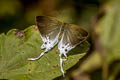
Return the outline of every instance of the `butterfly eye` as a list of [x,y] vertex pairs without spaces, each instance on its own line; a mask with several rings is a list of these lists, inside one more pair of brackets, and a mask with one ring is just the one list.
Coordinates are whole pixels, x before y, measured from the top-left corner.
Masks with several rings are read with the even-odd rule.
[[67,49],[64,50],[67,52]]

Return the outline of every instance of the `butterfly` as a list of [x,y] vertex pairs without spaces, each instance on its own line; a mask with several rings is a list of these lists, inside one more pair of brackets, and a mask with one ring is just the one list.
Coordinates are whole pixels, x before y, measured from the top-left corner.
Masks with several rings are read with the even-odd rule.
[[[40,32],[40,35],[42,39],[43,43],[41,46],[41,49],[45,49],[38,57],[34,58],[28,58],[28,60],[36,60],[40,58],[47,52],[51,50],[53,48],[58,44],[59,55],[60,59],[60,63],[61,71],[64,77],[63,62],[64,61],[66,61],[67,60],[67,53],[81,43],[86,40],[88,36],[88,32],[78,26],[73,24],[63,23],[55,18],[47,16],[37,16],[36,19],[36,25],[37,25]],[[63,55],[66,58],[66,59],[63,59]]]

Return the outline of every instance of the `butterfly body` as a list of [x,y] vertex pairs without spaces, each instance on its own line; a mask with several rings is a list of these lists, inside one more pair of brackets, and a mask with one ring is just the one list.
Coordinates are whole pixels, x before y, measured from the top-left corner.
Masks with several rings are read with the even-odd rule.
[[60,53],[59,55],[60,57],[60,61],[61,71],[63,74],[64,77],[64,71],[62,65],[63,65],[63,61],[66,61],[61,57],[65,56],[67,60],[67,54],[70,50],[74,48],[82,42],[85,41],[88,36],[88,33],[83,29],[76,25],[66,23],[62,23],[62,22],[54,18],[46,16],[37,16],[36,19],[37,25],[39,29],[40,33],[43,43],[41,47],[41,49],[45,49],[45,51],[40,54],[41,55],[36,58],[30,58],[27,60],[36,60],[40,58],[42,56],[47,52],[53,48],[54,48],[54,46],[58,44],[58,49]]

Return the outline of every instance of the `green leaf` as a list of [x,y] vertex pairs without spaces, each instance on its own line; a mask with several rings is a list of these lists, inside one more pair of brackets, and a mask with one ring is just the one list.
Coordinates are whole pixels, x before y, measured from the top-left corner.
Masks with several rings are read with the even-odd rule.
[[[20,80],[51,80],[54,78],[59,77],[57,76],[62,76],[62,74],[60,70],[59,59],[59,53],[57,47],[57,46],[47,53],[42,57],[39,60],[35,61],[28,61],[27,59],[31,57],[36,57],[40,55],[40,54],[43,50],[40,49],[41,43],[42,45],[42,40],[41,40],[39,31],[37,27],[33,25],[24,30],[20,30],[14,29],[10,30],[5,36],[5,34],[1,34],[0,37],[0,79]],[[63,66],[65,71],[66,70],[67,70],[76,64],[79,60],[81,58],[85,55],[89,48],[89,45],[87,41],[85,41],[80,45],[75,48],[68,53],[68,59],[66,62],[65,61]]]

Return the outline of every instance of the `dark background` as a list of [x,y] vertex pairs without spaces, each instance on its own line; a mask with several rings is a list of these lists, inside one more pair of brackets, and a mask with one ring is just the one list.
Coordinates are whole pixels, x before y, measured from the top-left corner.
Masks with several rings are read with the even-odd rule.
[[91,21],[91,18],[95,16],[99,9],[101,2],[97,0],[0,0],[0,6],[1,4],[0,11],[0,32],[6,32],[11,29],[13,28],[24,29],[24,28],[29,26],[33,24],[35,24],[35,17],[38,15],[46,15],[58,17],[60,19],[64,22],[77,24],[81,25],[85,25],[86,29],[90,27],[88,26]]

